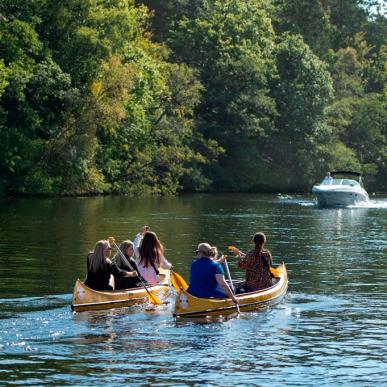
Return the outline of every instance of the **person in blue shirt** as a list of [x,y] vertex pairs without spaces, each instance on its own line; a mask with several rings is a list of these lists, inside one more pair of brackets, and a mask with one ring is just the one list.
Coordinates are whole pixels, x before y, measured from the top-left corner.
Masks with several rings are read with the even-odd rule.
[[224,278],[224,272],[220,263],[215,261],[210,258],[212,247],[207,243],[200,243],[196,251],[197,259],[192,263],[190,275],[190,284],[187,292],[196,297],[203,298],[231,298],[235,304],[239,302],[234,295]]

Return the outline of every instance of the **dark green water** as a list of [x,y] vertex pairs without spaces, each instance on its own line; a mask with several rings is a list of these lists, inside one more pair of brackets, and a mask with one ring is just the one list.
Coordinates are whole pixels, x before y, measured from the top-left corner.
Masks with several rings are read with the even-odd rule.
[[[137,199],[122,197],[1,200],[0,208],[0,385],[11,385],[158,385],[268,385],[382,385],[387,383],[387,198],[374,196],[367,208],[318,209],[310,196],[231,195],[189,195],[176,198]],[[275,262],[286,261],[290,282],[287,297],[281,305],[265,311],[242,314],[240,318],[212,324],[176,323],[172,316],[172,304],[150,311],[143,307],[98,312],[72,313],[70,307],[73,286],[76,278],[85,276],[85,256],[97,240],[113,235],[119,240],[132,238],[143,224],[149,224],[166,246],[166,257],[174,264],[175,270],[187,278],[193,253],[199,242],[207,241],[224,251],[230,243],[244,250],[250,248],[251,235],[257,231],[265,231]],[[230,268],[235,280],[244,276],[231,261]]]

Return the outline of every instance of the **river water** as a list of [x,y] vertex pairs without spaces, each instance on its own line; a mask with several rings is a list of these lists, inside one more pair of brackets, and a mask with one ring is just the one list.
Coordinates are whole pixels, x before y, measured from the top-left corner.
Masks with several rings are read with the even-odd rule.
[[[367,207],[332,209],[319,209],[310,196],[235,194],[219,195],[195,194],[171,198],[144,198],[112,197],[41,199],[10,199],[0,201],[0,385],[137,385],[269,385],[387,385],[387,197],[375,195]],[[175,321],[172,316],[173,294],[170,304],[153,309],[148,306],[97,312],[72,313],[70,306],[75,279],[85,277],[86,254],[98,240],[113,235],[118,241],[133,237],[143,224],[149,224],[166,246],[166,256],[174,265],[175,271],[188,279],[189,268],[197,243],[206,241],[217,246],[223,252],[230,243],[244,250],[251,248],[251,237],[257,231],[265,231],[275,263],[286,262],[290,287],[286,297],[277,307],[253,313],[244,313],[238,318],[204,324],[191,321]],[[234,279],[242,279],[244,274],[230,258],[230,269]]]

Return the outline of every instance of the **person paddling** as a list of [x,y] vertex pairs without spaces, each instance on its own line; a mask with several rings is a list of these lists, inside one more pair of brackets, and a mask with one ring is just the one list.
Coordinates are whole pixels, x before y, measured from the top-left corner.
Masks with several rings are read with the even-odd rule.
[[203,298],[231,298],[235,305],[239,303],[225,280],[223,269],[219,262],[213,260],[210,256],[214,253],[211,246],[207,243],[200,243],[196,251],[197,259],[191,264],[190,281],[190,285],[186,291],[196,297]]
[[94,250],[87,255],[87,276],[85,281],[85,285],[95,290],[113,290],[113,287],[109,283],[111,274],[117,278],[132,277],[137,277],[138,275],[137,271],[130,271],[122,270],[114,263],[110,259],[111,251],[112,249],[108,240],[101,240],[96,243]]
[[149,226],[143,226],[134,241],[134,252],[136,259],[136,264],[140,275],[150,284],[155,284],[159,282],[159,268],[172,270],[172,264],[165,259],[164,254],[164,247],[154,232],[150,231]]
[[222,263],[226,260],[227,256],[222,254],[220,257],[218,257],[219,253],[218,254],[218,250],[216,246],[211,246],[210,253],[209,257],[213,260],[217,262]]
[[272,256],[269,250],[263,249],[266,242],[266,238],[265,233],[259,232],[254,235],[253,240],[255,247],[254,249],[245,254],[236,248],[232,248],[233,253],[237,256],[237,265],[241,268],[246,270],[246,277],[244,287],[245,292],[252,292],[268,288],[272,286],[272,282],[270,270],[272,263]]
[[[125,240],[120,244],[119,248],[120,252],[119,251],[114,255],[113,261],[121,270],[130,271],[134,270],[138,271],[134,257],[134,246],[133,242],[129,240]],[[127,289],[142,286],[140,280],[139,282],[139,277],[125,277],[115,276],[115,289]]]

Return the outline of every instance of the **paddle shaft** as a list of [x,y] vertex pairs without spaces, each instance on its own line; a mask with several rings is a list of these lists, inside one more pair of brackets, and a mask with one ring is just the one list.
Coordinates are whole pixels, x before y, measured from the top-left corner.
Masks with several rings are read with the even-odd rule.
[[[232,280],[228,265],[227,260],[226,258],[224,261],[224,262],[226,270],[227,275],[230,282],[232,293],[233,291],[234,295],[236,294],[236,290]],[[239,315],[240,313],[240,309],[238,304],[235,304],[238,312]]]
[[[142,280],[139,271],[138,274],[138,278],[144,288],[152,299],[155,301],[158,301],[156,297],[150,292],[145,284]],[[122,253],[120,249],[114,241],[113,243],[115,247],[116,247],[122,258],[125,258],[129,267],[131,271],[134,271],[134,269],[130,264],[130,263],[126,258],[124,254]],[[155,302],[157,303],[159,302]]]
[[229,269],[228,262],[227,264],[227,259],[225,259],[224,262],[226,270],[227,275],[230,282],[230,287],[233,293],[235,294],[235,287],[233,283]]

